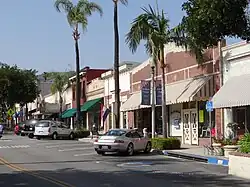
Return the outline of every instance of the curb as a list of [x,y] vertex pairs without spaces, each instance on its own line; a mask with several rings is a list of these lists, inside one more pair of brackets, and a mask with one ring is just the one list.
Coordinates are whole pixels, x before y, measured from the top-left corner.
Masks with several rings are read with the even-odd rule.
[[176,152],[177,151],[171,151],[165,150],[163,151],[162,151],[164,155],[174,157],[186,159],[195,161],[200,162],[202,162],[215,165],[228,166],[229,164],[229,160],[225,158],[226,159],[215,157],[207,156],[203,156],[192,154]]

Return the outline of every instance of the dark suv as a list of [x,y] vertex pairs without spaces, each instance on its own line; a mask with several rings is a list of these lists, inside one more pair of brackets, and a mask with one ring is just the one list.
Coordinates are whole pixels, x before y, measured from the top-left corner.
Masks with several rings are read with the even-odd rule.
[[40,120],[36,119],[30,119],[25,121],[24,120],[24,124],[23,127],[21,131],[21,135],[27,135],[30,137],[28,138],[33,138],[34,136],[35,127],[36,123]]

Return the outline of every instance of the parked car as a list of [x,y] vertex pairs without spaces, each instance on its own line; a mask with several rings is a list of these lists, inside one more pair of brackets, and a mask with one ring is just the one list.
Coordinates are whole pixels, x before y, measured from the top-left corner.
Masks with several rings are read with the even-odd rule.
[[74,139],[75,136],[73,131],[69,126],[62,122],[50,120],[41,120],[35,125],[35,129],[34,136],[38,139],[49,137],[53,139],[54,140],[58,139],[60,137],[64,138],[66,137],[70,139]]
[[23,122],[24,124],[21,128],[21,135],[23,136],[27,135],[30,137],[28,138],[33,138],[34,136],[35,126],[39,121],[39,119],[30,119],[28,120],[27,120]]
[[136,130],[130,129],[111,129],[105,134],[99,138],[95,140],[94,144],[94,148],[97,153],[97,154],[101,154],[103,155],[107,152],[112,152],[125,153],[130,156],[134,154],[134,152],[144,151],[145,153],[149,153],[151,150],[152,145],[150,140],[148,137],[144,137],[137,132]]

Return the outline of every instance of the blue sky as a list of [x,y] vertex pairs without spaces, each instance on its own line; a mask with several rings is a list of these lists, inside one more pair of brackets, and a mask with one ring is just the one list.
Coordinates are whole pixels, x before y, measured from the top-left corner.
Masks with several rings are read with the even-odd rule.
[[[69,27],[64,14],[56,12],[53,6],[55,0],[27,0],[23,1],[11,0],[1,2],[0,11],[1,34],[0,37],[0,61],[7,63],[11,65],[16,64],[20,67],[25,68],[32,68],[36,69],[40,72],[49,71],[62,71],[75,69],[75,62],[74,43],[72,37],[71,28]],[[113,61],[113,11],[113,4],[112,0],[92,0],[102,6],[104,14],[101,19],[97,14],[89,18],[89,23],[87,32],[81,35],[80,43],[81,67],[88,66],[95,68],[108,68],[112,67]],[[148,58],[143,46],[139,48],[136,54],[132,54],[124,42],[124,36],[129,30],[131,21],[142,12],[140,7],[150,4],[155,4],[155,0],[130,0],[128,7],[120,6],[119,9],[120,49],[120,61],[135,61],[142,62]],[[184,14],[181,10],[181,5],[184,0],[158,0],[160,8],[164,9],[170,20],[171,27],[177,25]]]

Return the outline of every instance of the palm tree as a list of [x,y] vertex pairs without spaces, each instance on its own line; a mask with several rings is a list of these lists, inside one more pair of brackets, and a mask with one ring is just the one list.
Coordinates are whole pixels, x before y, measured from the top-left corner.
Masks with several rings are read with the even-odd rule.
[[51,86],[51,90],[52,94],[54,94],[58,93],[59,97],[59,103],[60,111],[60,115],[59,115],[61,118],[62,110],[63,100],[62,96],[64,92],[68,89],[70,85],[69,81],[69,77],[66,75],[68,74],[56,73],[54,77],[54,81],[52,85]]
[[125,0],[113,0],[114,4],[114,19],[113,17],[114,25],[114,75],[115,93],[115,108],[114,112],[115,116],[115,122],[116,128],[119,128],[120,120],[120,95],[119,76],[119,38],[118,19],[118,2],[120,1],[123,5],[127,5],[129,1]]
[[134,19],[131,26],[130,30],[126,36],[126,42],[133,54],[135,53],[138,47],[143,40],[147,41],[145,45],[147,53],[155,59],[156,56],[156,62],[158,61],[161,69],[162,75],[162,128],[164,137],[168,136],[168,128],[166,128],[166,107],[165,73],[166,64],[165,62],[164,45],[169,42],[174,42],[177,40],[176,36],[172,34],[171,30],[169,30],[169,20],[165,16],[163,9],[161,12],[154,10],[149,4],[149,8],[142,7],[143,13]]
[[78,41],[80,38],[79,25],[83,26],[82,27],[82,32],[86,31],[88,23],[88,17],[92,15],[94,11],[95,12],[98,12],[102,17],[103,13],[102,8],[97,4],[93,2],[89,2],[88,0],[79,0],[77,4],[75,5],[69,0],[56,0],[55,4],[54,5],[57,11],[59,12],[63,11],[66,13],[67,19],[68,22],[71,28],[73,28],[73,38],[75,42],[76,63],[76,100],[77,110],[76,115],[77,125],[79,125],[80,121],[80,97],[81,93],[80,88],[80,74],[79,76],[80,70],[80,59]]

